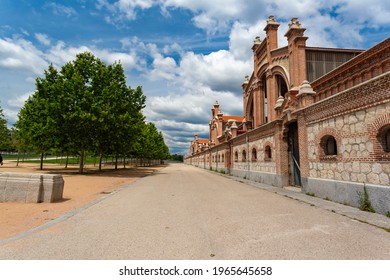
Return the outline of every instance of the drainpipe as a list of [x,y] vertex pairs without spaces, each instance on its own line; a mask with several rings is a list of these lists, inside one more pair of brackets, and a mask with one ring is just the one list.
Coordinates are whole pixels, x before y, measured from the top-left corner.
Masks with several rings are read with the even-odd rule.
[[216,170],[218,173],[218,168],[219,156],[218,158],[219,154],[219,149],[217,149],[216,154]]
[[232,159],[233,160],[232,146],[232,142],[230,140],[229,142],[229,155],[230,157],[228,163],[229,163],[227,167],[227,172],[225,172],[229,175],[232,175],[231,172],[232,167],[233,163]]
[[250,165],[250,160],[249,162],[250,157],[249,148],[249,137],[250,136],[246,135],[246,142],[247,158],[247,179],[249,179]]

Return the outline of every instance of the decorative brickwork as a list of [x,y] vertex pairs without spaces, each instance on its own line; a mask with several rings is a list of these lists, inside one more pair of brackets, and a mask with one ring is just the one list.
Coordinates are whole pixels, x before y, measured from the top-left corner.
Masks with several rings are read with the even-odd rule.
[[390,70],[390,37],[379,44],[339,67],[322,77],[313,82],[312,86],[318,94],[316,102],[339,92],[339,89],[344,90],[353,86],[364,82]]
[[321,121],[329,118],[333,118],[339,115],[345,114],[347,110],[349,113],[389,102],[390,98],[390,73],[385,73],[378,77],[333,96],[329,99],[316,103],[304,110],[307,116],[306,120],[308,123]]
[[390,152],[389,147],[388,136],[390,128],[390,113],[386,113],[378,117],[373,123],[368,125],[368,130],[370,138],[373,144],[373,150],[370,154],[375,160],[382,161],[390,161]]
[[[331,127],[327,127],[323,129],[317,134],[315,142],[320,145],[317,145],[318,152],[317,153],[317,159],[321,161],[339,161],[342,159],[342,155],[340,152],[336,152],[341,150],[340,148],[340,144],[342,140],[341,133],[340,131],[334,128]],[[334,139],[334,142],[335,146],[331,152],[329,146],[329,145],[333,143],[332,139]]]
[[[286,34],[288,46],[279,49],[277,45],[277,33],[279,25],[274,17],[270,17],[265,28],[266,36],[263,41],[257,36],[252,47],[254,58],[254,70],[251,76],[246,76],[242,85],[243,93],[243,117],[226,117],[220,112],[218,102],[214,104],[210,126],[209,146],[205,148],[195,139],[191,147],[191,155],[185,159],[188,164],[219,171],[223,170],[232,175],[281,187],[288,185],[301,186],[304,192],[312,192],[321,197],[357,206],[358,193],[365,185],[369,189],[374,207],[380,214],[390,211],[390,202],[384,198],[390,198],[390,37],[367,51],[317,48],[308,48],[311,61],[307,64],[305,30],[297,18],[292,19]],[[306,65],[320,68],[329,72],[311,83],[306,80]],[[336,57],[350,60],[332,70],[329,65],[337,65]],[[327,53],[316,60],[315,54],[320,52]],[[329,64],[326,60],[327,54],[333,59]],[[318,71],[311,76],[319,75]]]

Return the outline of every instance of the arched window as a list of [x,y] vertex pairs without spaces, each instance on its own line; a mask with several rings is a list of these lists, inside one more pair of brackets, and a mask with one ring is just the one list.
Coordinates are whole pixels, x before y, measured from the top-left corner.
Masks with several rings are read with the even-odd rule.
[[279,75],[276,75],[277,85],[277,90],[278,96],[282,96],[285,97],[285,95],[288,91],[288,88],[286,83],[283,77]]
[[272,151],[270,146],[268,144],[265,148],[264,153],[264,159],[267,160],[271,160],[272,158]]
[[247,125],[249,129],[253,129],[255,127],[254,122],[254,105],[253,98],[251,102],[250,101],[249,115],[249,119],[247,121]]
[[251,160],[253,161],[257,161],[257,152],[256,148],[253,148],[252,151],[252,156]]
[[222,162],[224,162],[224,155],[222,155]]
[[239,152],[235,151],[234,158],[235,162],[238,162],[238,153]]
[[263,102],[263,123],[267,123],[268,121],[268,107],[267,90],[266,80],[266,76],[265,73],[262,77],[262,84]]
[[243,150],[242,155],[242,162],[246,162],[246,152],[247,151]]
[[321,146],[325,155],[329,156],[333,155],[337,155],[337,144],[336,140],[333,136],[327,135],[328,136],[324,136],[321,141]]
[[383,152],[390,152],[390,125],[386,125],[378,130],[377,138],[381,146],[382,146]]

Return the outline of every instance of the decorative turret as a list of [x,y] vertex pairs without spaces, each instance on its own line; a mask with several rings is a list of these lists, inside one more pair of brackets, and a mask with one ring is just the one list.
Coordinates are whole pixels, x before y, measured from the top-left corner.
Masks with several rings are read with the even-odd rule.
[[289,24],[289,29],[285,35],[288,41],[289,58],[290,78],[290,88],[297,87],[306,79],[306,45],[306,41],[309,37],[304,37],[304,33],[306,29],[302,27],[301,23],[299,22],[298,18],[294,17],[291,20]]
[[242,84],[243,92],[244,94],[249,83],[249,77],[250,76],[246,75],[244,80]]
[[279,97],[276,102],[274,109],[276,110],[281,109],[282,106],[284,101],[285,100],[283,96],[279,96]]
[[271,15],[269,18],[268,18],[266,27],[264,29],[265,33],[266,31],[267,41],[267,45],[268,53],[273,50],[278,48],[278,43],[277,32],[280,25],[275,19],[275,17]]
[[316,93],[313,89],[310,84],[307,80],[304,80],[302,84],[299,89],[299,93],[297,95],[299,102],[301,107],[305,107],[310,105],[313,104],[314,100],[314,95],[316,95]]
[[212,114],[212,118],[214,119],[216,117],[219,112],[219,106],[218,101],[215,101],[215,102],[212,109],[211,108]]
[[292,32],[295,32],[297,35],[302,36],[303,36],[303,34],[306,29],[302,27],[301,23],[299,22],[298,18],[294,17],[295,18],[292,18],[289,24],[288,23],[289,29],[285,35],[288,38]]
[[256,36],[254,41],[253,42],[252,50],[254,51],[256,50],[258,46],[260,46],[262,42],[260,36]]

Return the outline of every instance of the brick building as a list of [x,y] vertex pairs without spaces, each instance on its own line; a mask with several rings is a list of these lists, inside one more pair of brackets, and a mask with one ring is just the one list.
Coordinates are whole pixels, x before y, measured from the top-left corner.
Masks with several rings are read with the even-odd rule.
[[366,51],[347,49],[315,48],[306,46],[305,30],[296,17],[292,19],[286,34],[287,46],[279,48],[277,32],[280,24],[271,15],[264,29],[266,36],[263,41],[257,36],[252,47],[254,58],[254,68],[251,76],[246,76],[242,85],[243,91],[243,117],[225,117],[220,112],[218,103],[214,104],[210,124],[210,137],[207,148],[192,151],[186,159],[186,163],[205,168],[221,171],[236,176],[280,187],[287,186],[301,187],[303,192],[312,193],[319,197],[358,207],[360,194],[366,186],[373,208],[380,213],[387,213],[390,208],[390,37]]

